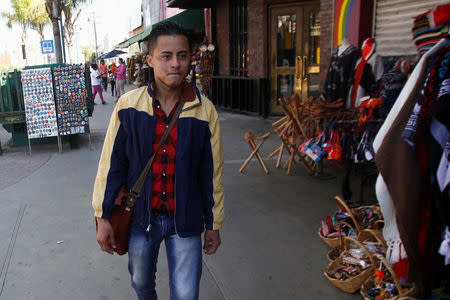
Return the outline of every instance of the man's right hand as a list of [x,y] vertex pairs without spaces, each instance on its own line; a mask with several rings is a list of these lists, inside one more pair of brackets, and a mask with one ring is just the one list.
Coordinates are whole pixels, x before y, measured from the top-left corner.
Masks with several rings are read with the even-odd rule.
[[111,225],[108,219],[107,219],[96,217],[98,226],[97,231],[97,241],[99,245],[102,250],[109,253],[109,254],[113,254],[116,247],[116,245],[114,237],[114,233]]

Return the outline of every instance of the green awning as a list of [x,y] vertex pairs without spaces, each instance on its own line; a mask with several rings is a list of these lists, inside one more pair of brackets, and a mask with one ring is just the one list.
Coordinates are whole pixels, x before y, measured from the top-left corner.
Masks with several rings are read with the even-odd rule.
[[[182,26],[187,30],[204,29],[204,16],[203,9],[190,9],[182,12],[176,15],[166,19],[163,21],[172,21]],[[151,26],[147,27],[144,31],[118,44],[115,48],[127,48],[132,44],[136,42],[142,41],[148,37],[153,27],[159,23],[156,23]]]

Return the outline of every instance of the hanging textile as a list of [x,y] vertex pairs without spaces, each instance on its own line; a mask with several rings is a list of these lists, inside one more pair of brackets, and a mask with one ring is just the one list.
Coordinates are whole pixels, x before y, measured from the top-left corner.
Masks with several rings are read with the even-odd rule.
[[354,67],[359,55],[356,47],[349,45],[339,56],[339,48],[343,46],[336,47],[333,51],[329,68],[326,79],[322,96],[325,100],[333,102],[341,98],[346,99],[351,85],[353,81],[352,79]]
[[[439,52],[445,44],[445,40],[442,40],[422,57],[391,110],[374,141],[373,145],[376,152],[376,162],[380,173],[376,187],[377,196],[385,219],[384,236],[390,247],[388,252],[391,263],[396,263],[404,257],[402,249],[406,250],[409,266],[408,274],[410,280],[416,281],[423,280],[426,262],[422,261],[423,247],[423,242],[429,240],[422,234],[431,224],[432,220],[430,214],[423,212],[429,212],[431,203],[426,195],[429,195],[429,185],[423,183],[428,182],[426,174],[423,173],[413,148],[401,138],[408,121],[414,109],[417,99],[421,99],[422,92],[429,68],[429,59]],[[391,209],[391,213],[387,210]]]

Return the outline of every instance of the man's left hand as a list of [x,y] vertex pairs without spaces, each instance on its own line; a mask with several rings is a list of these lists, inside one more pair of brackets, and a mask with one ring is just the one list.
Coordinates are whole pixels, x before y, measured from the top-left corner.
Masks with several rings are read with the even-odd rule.
[[204,245],[203,247],[205,254],[210,255],[210,254],[214,254],[221,243],[220,234],[219,235],[219,230],[206,230],[205,234],[204,235]]

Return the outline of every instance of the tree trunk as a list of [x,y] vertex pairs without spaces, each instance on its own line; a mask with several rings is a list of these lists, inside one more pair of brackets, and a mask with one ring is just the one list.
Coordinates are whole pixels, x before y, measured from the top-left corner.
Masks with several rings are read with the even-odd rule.
[[54,39],[54,46],[55,50],[56,60],[57,63],[61,63],[63,62],[62,53],[62,48],[60,31],[58,19],[54,18],[51,19],[52,23]]
[[73,27],[72,25],[68,26],[65,26],[65,38],[67,51],[66,51],[69,57],[69,62],[72,63],[73,63],[72,59],[73,41],[74,32]]

